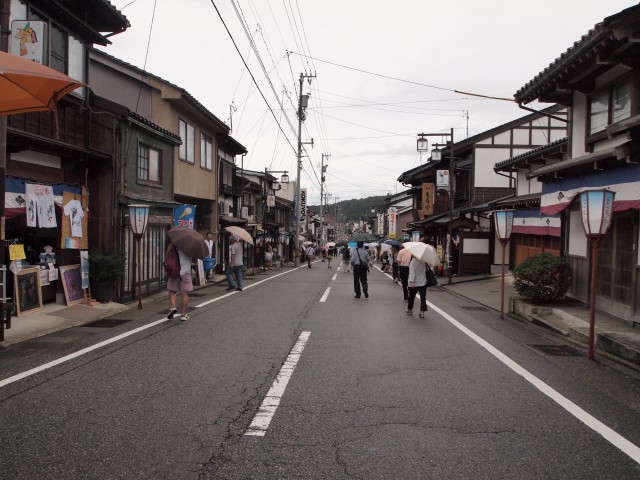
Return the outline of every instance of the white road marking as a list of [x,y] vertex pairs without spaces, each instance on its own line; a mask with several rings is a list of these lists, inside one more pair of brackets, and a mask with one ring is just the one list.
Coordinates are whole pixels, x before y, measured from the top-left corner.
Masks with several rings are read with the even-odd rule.
[[97,349],[123,339],[147,329],[163,323],[170,319],[164,318],[116,336],[112,338],[83,349],[66,356],[21,373],[0,381],[0,388],[4,387],[17,381],[73,359]]
[[332,278],[332,281],[335,281],[337,277],[337,274],[334,274]]
[[[161,319],[129,331],[94,345],[34,368],[7,378],[0,381],[0,388],[4,387],[10,384],[63,363],[123,339],[170,320],[166,318]],[[209,301],[203,303],[196,306],[198,308],[238,293],[237,291],[233,291]],[[270,277],[261,281],[252,284],[244,288],[249,288],[269,280],[296,270],[294,269]]]
[[245,434],[253,436],[264,436],[276,411],[278,406],[302,353],[311,332],[303,331],[294,345],[282,367],[252,421]]
[[611,443],[636,462],[640,464],[640,448],[623,437],[588,413],[511,359],[492,345],[467,328],[441,309],[429,303],[429,306],[466,335],[485,349],[514,372],[522,377],[544,394],[553,400],[568,412]]
[[327,287],[327,288],[319,301],[321,303],[322,303],[326,302],[328,296],[331,290],[331,287]]

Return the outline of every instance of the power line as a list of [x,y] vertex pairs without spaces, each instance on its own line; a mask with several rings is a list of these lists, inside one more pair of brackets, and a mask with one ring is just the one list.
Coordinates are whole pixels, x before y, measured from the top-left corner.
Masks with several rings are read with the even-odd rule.
[[296,149],[291,143],[286,134],[282,128],[269,104],[264,95],[262,91],[259,87],[257,82],[253,74],[249,68],[237,45],[222,16],[216,5],[214,0],[210,0],[226,30],[237,52],[250,75],[251,75],[252,79],[266,104],[271,112],[274,119],[287,140],[293,151],[296,153]]
[[[343,65],[333,62],[312,57],[308,57],[314,60],[347,69],[356,71],[370,75],[376,76],[402,82],[450,92],[483,98],[503,101],[514,102],[515,100],[511,98],[498,97],[462,91],[454,89],[437,86],[390,76]],[[306,55],[291,51],[290,53],[306,57]]]

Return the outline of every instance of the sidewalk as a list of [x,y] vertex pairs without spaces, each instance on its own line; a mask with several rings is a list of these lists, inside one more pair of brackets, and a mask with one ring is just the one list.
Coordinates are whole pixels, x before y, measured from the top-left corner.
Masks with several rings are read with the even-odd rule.
[[[6,341],[0,342],[0,348],[59,331],[111,317],[115,320],[123,316],[128,320],[141,321],[151,318],[155,318],[168,308],[168,292],[163,291],[143,299],[143,308],[139,310],[137,301],[125,305],[116,303],[100,304],[93,307],[82,305],[67,306],[56,304],[46,304],[42,310],[22,317],[12,317],[12,327],[4,332]],[[517,321],[525,321],[561,336],[565,343],[571,343],[585,350],[588,342],[589,310],[588,306],[571,299],[556,303],[553,307],[536,307],[518,296],[512,284],[512,275],[505,275],[505,317]],[[596,358],[602,356],[640,372],[640,327],[597,311],[595,318],[596,341],[595,346]],[[481,275],[466,277],[453,277],[453,282],[449,286],[447,277],[439,277],[440,288],[484,306],[498,313],[500,308],[501,276],[497,275],[491,276]],[[213,281],[201,286],[194,286],[194,296],[209,294],[201,290],[223,291],[226,286],[226,276],[215,275]],[[245,278],[249,281],[291,269],[292,265],[267,271],[249,269]]]
[[[590,311],[588,305],[571,299],[564,300],[547,307],[534,305],[519,296],[512,284],[513,276],[505,275],[504,311],[505,317],[527,322],[547,329],[564,338],[567,343],[571,343],[586,350],[588,343],[588,338]],[[595,354],[596,358],[600,355],[640,372],[640,325],[612,317],[602,312],[595,312]],[[442,278],[439,285],[448,291],[500,312],[501,275],[494,276],[454,277],[452,285],[447,285],[447,278]]]

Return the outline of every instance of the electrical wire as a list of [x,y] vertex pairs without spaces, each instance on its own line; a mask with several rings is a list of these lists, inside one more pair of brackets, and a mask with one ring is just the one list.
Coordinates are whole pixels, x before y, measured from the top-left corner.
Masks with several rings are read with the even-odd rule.
[[[313,60],[343,68],[379,77],[406,83],[417,85],[440,90],[483,98],[511,102],[515,102],[514,98],[506,98],[468,92],[458,90],[419,82],[400,78],[368,71],[365,70],[347,66],[333,62],[313,57]],[[296,52],[291,51],[289,52],[301,56],[306,56],[306,55]]]
[[214,0],[210,0],[226,30],[238,54],[242,60],[245,67],[250,74],[253,80],[265,103],[268,107],[271,112],[274,119],[287,140],[293,151],[297,153],[296,149],[291,143],[283,129],[280,123],[278,123],[275,115],[262,91],[259,87],[257,82],[253,74],[249,68],[245,60],[240,51],[236,42],[228,28]]

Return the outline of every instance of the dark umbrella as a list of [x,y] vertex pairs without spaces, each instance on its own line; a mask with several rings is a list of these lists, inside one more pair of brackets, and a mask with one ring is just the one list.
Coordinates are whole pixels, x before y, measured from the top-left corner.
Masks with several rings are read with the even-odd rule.
[[343,247],[347,245],[347,242],[345,241],[341,241],[337,242],[335,246],[338,247]]
[[168,231],[168,235],[171,242],[174,245],[186,255],[193,258],[203,259],[208,256],[208,249],[203,237],[200,233],[190,228],[184,227],[175,227]]
[[377,240],[377,238],[373,235],[366,233],[360,233],[362,234],[358,234],[351,238],[352,243],[353,242],[372,242]]
[[386,240],[384,243],[394,246],[398,248],[401,246],[401,243],[395,240],[389,239],[390,240]]

